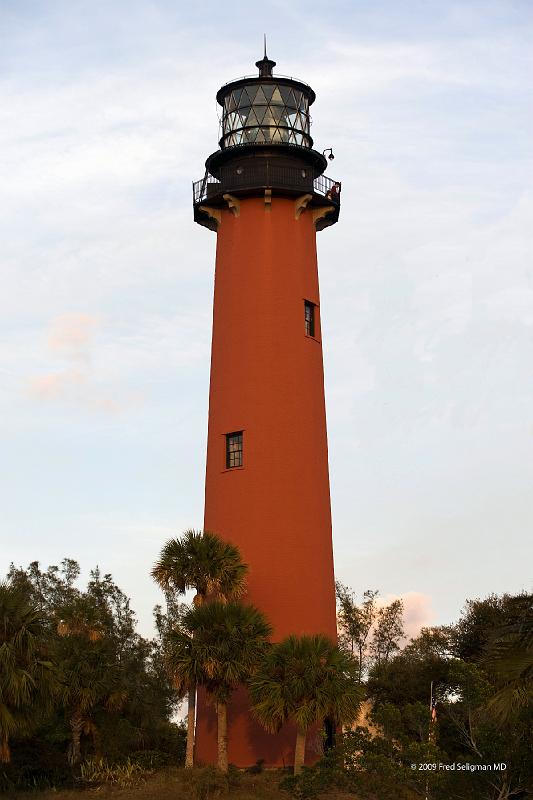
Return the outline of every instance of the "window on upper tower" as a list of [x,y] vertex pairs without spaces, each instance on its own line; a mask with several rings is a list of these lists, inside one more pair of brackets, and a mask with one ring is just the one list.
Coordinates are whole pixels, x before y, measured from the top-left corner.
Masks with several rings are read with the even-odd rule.
[[305,330],[306,335],[313,337],[315,336],[315,311],[316,305],[306,300],[304,303],[304,308]]
[[239,431],[226,434],[226,468],[229,469],[243,466],[243,431]]

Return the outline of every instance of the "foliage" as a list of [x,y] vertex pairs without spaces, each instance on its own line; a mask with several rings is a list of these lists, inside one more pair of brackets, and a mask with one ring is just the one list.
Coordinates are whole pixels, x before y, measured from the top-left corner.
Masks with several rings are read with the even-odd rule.
[[251,678],[250,689],[254,713],[269,732],[278,732],[286,721],[292,720],[300,727],[306,730],[315,722],[320,722],[328,716],[340,723],[353,720],[358,712],[362,694],[356,683],[356,667],[352,659],[323,635],[297,637],[291,636],[274,646],[268,651],[258,672]]
[[129,757],[131,761],[145,770],[154,770],[168,766],[174,761],[172,754],[168,752],[157,750],[141,750],[139,751],[133,751]]
[[399,651],[399,642],[404,636],[404,632],[402,619],[403,615],[403,602],[398,599],[386,606],[378,609],[376,617],[376,622],[370,649],[371,655],[374,661],[378,666],[389,661],[393,654]]
[[327,716],[336,723],[351,722],[357,715],[362,698],[362,691],[357,679],[357,666],[352,657],[323,635],[297,637],[291,636],[270,648],[256,674],[251,677],[250,692],[253,712],[268,732],[276,733],[289,720],[295,723],[297,729],[294,762],[294,773],[298,775],[304,762],[306,734],[312,723],[322,723]]
[[424,629],[420,636],[390,661],[375,665],[370,671],[367,683],[367,694],[377,705],[388,702],[400,706],[411,703],[419,702],[429,706],[430,698],[430,688],[432,680],[438,693],[440,687],[447,685],[451,661],[433,651],[422,648],[419,640],[422,636],[427,642],[428,634],[428,629]]
[[128,758],[126,762],[121,764],[109,764],[104,758],[93,758],[83,762],[80,766],[80,777],[82,782],[88,784],[107,784],[116,785],[121,788],[129,788],[136,785],[143,780],[146,774],[147,770],[137,763],[133,762]]
[[42,790],[60,786],[73,785],[72,776],[66,757],[66,753],[43,737],[38,729],[30,737],[26,736],[22,739],[14,739],[12,745],[12,758],[10,763],[0,766],[0,793],[12,792],[26,790]]
[[23,590],[11,582],[0,582],[0,763],[7,763],[11,760],[10,739],[16,735],[27,734],[36,726],[40,716],[51,702],[56,686],[54,670],[47,653],[44,638],[45,630],[41,614],[29,603]]
[[[12,566],[6,583],[0,583],[0,741],[3,757],[12,759],[0,767],[0,790],[7,791],[98,783],[130,787],[157,769],[184,762],[186,726],[170,721],[185,688],[202,682],[217,705],[219,725],[219,757],[226,747],[226,704],[236,686],[249,681],[256,711],[270,730],[277,730],[290,717],[297,723],[301,761],[306,727],[329,716],[338,720],[352,719],[362,695],[366,693],[370,726],[336,734],[336,745],[314,766],[284,780],[281,785],[298,797],[333,796],[336,791],[350,793],[362,800],[410,799],[426,795],[435,800],[522,800],[533,781],[531,700],[532,648],[533,642],[531,596],[523,594],[468,600],[457,624],[425,629],[401,651],[402,611],[399,600],[379,609],[374,591],[367,591],[360,606],[349,587],[337,586],[342,649],[322,637],[293,637],[281,644],[269,645],[270,626],[260,612],[235,600],[228,582],[231,571],[236,579],[234,595],[242,592],[245,570],[230,548],[225,576],[217,580],[212,572],[198,580],[196,607],[188,608],[179,601],[178,588],[194,585],[195,568],[165,585],[166,611],[155,608],[156,637],[150,641],[138,635],[129,600],[110,577],[94,569],[85,588],[80,585],[80,567],[71,559],[43,570],[36,561],[24,569]],[[189,796],[200,798],[227,794],[238,779],[230,766],[224,776],[212,768],[189,771],[183,785]],[[455,771],[423,772],[410,767],[422,763],[455,765]],[[506,763],[504,771],[475,772],[483,764]],[[429,703],[430,692],[436,701],[436,720],[432,720]],[[204,543],[191,531],[191,541],[205,554]],[[69,752],[78,766],[71,769],[66,756]]]
[[[11,566],[9,574],[10,585],[25,598],[39,624],[39,645],[51,665],[55,683],[55,692],[49,686],[42,701],[32,704],[32,727],[19,728],[16,750],[24,750],[21,734],[33,736],[31,740],[43,750],[49,748],[54,755],[49,761],[57,762],[54,781],[68,782],[67,751],[73,763],[82,759],[106,757],[108,761],[123,760],[128,754],[141,748],[174,749],[179,758],[180,747],[177,726],[169,721],[179,699],[168,678],[163,665],[159,642],[144,639],[135,632],[135,618],[128,599],[109,575],[102,575],[97,568],[92,571],[85,590],[78,586],[80,570],[76,561],[65,559],[61,565],[42,570],[36,561],[24,569]],[[24,784],[24,765],[16,763],[8,778],[14,785]],[[48,773],[44,762],[36,781]]]
[[359,605],[356,600],[355,593],[348,587],[336,581],[337,615],[337,625],[340,646],[358,658],[360,683],[372,665],[385,663],[400,650],[400,641],[404,638],[403,619],[403,602],[398,599],[385,606],[380,606],[377,599],[379,592],[375,590],[366,590],[363,594],[363,602]]
[[198,601],[203,602],[208,595],[212,594],[222,599],[235,599],[245,592],[245,580],[248,567],[242,563],[238,548],[222,540],[215,534],[205,531],[186,530],[181,539],[171,539],[164,546],[158,560],[152,570],[152,576],[163,589],[172,588],[182,595],[189,587],[196,590]]
[[198,684],[204,681],[205,673],[193,646],[193,633],[188,631],[185,619],[188,609],[177,604],[175,598],[185,592],[187,588],[194,588],[196,592],[193,604],[200,607],[208,598],[226,602],[241,597],[245,590],[247,566],[242,563],[238,548],[212,533],[187,530],[181,539],[172,539],[165,544],[158,560],[152,570],[152,576],[165,592],[167,603],[167,616],[165,620],[159,608],[156,609],[156,622],[162,646],[163,660],[169,676],[178,693],[188,695],[187,740],[185,762],[186,768],[192,768],[194,760],[195,720],[196,690]]
[[313,768],[305,768],[299,776],[289,776],[280,783],[280,787],[289,791],[293,796],[303,799],[328,796],[335,790],[356,794],[360,800],[372,800],[376,797],[399,800],[411,800],[420,790],[425,788],[425,778],[411,769],[411,760],[429,761],[437,758],[437,748],[428,744],[402,749],[400,744],[391,739],[371,736],[366,728],[360,727],[337,737],[339,742]]
[[185,692],[189,687],[198,685],[205,681],[204,663],[198,648],[194,646],[194,638],[184,625],[180,628],[174,628],[167,633],[165,644],[165,657],[168,670],[176,687],[180,694]]
[[360,683],[366,669],[368,656],[367,647],[370,632],[374,623],[377,611],[376,604],[377,590],[366,590],[363,595],[363,603],[358,606],[353,592],[348,587],[337,581],[335,585],[338,608],[337,618],[339,633],[339,644],[353,655],[357,652],[358,660],[358,678]]
[[191,608],[185,615],[183,621],[185,630],[189,636],[182,649],[181,663],[198,670],[209,697],[215,702],[217,711],[218,769],[227,773],[227,703],[232,693],[239,685],[247,682],[257,667],[268,645],[267,640],[273,630],[261,611],[250,605],[245,605],[237,601],[223,602],[218,600]]
[[467,600],[460,619],[455,626],[450,626],[450,642],[453,653],[456,657],[466,661],[476,661],[482,658],[489,643],[502,628],[519,623],[531,612],[532,597],[524,592],[514,596],[507,594],[499,596],[493,594],[484,599],[475,599]]
[[211,766],[209,767],[195,768],[191,773],[190,782],[194,800],[208,800],[228,794],[231,789],[235,789],[240,784],[240,771],[231,765],[230,766],[227,773],[222,773]]
[[[360,727],[337,737],[337,745],[314,767],[284,780],[281,784],[298,798],[328,796],[336,790],[353,793],[361,800],[380,798],[413,798],[427,795],[433,800],[515,800],[525,797],[533,782],[533,769],[530,746],[533,736],[530,708],[531,599],[525,595],[506,596],[468,601],[459,621],[454,625],[425,629],[401,651],[383,652],[370,667],[366,689],[371,705],[371,730]],[[436,720],[432,721],[429,704],[431,683],[436,704]],[[434,770],[412,769],[411,765],[436,764]],[[507,765],[503,770],[493,769],[499,762]],[[505,712],[501,713],[495,699],[503,704]],[[488,764],[491,770],[481,769]]]
[[194,652],[202,666],[203,682],[212,698],[219,702],[226,702],[234,689],[240,684],[246,682],[258,664],[267,646],[267,638],[271,633],[271,627],[262,613],[254,607],[235,601],[225,603],[216,601],[190,610],[184,617],[184,627],[194,638]]
[[484,666],[495,676],[497,689],[489,701],[490,708],[500,722],[505,722],[517,716],[521,709],[531,704],[533,697],[533,613],[530,606],[519,621],[500,628],[487,646],[483,659]]

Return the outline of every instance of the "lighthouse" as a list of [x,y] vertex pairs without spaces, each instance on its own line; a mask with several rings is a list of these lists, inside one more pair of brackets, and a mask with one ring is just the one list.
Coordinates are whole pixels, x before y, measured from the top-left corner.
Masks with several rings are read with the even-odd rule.
[[[335,640],[336,624],[320,303],[315,234],[338,221],[341,184],[323,175],[328,162],[324,154],[314,149],[310,129],[310,109],[316,93],[301,80],[275,75],[266,51],[256,65],[259,74],[231,81],[218,90],[216,98],[222,110],[219,149],[207,158],[205,176],[193,184],[194,220],[217,235],[206,472],[204,528],[237,545],[249,567],[247,600],[265,613],[273,628],[273,642],[295,635],[322,633]],[[244,768],[264,759],[265,766],[283,766],[293,762],[294,734],[289,724],[277,735],[267,734],[249,714],[246,690],[236,692],[228,708],[228,761]],[[199,691],[195,756],[196,763],[216,763],[216,712]],[[317,758],[316,741],[309,737],[308,763]]]

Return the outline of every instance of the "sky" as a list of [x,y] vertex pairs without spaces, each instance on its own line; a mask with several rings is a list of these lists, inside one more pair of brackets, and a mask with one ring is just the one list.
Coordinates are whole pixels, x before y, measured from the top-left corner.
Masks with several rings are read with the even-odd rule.
[[218,147],[216,92],[221,84],[255,70],[264,32],[278,73],[300,77],[316,90],[312,132],[317,150],[332,147],[336,156],[326,174],[343,182],[340,222],[318,235],[336,577],[360,594],[367,588],[378,588],[384,598],[404,598],[407,632],[456,620],[466,599],[530,588],[532,556],[533,334],[532,50],[533,7],[528,0],[383,0],[193,3],[159,0],[46,0],[0,0],[0,573],[37,559],[44,567],[70,556],[81,563],[84,579],[97,563],[131,596],[142,634],[152,632],[151,609],[162,597],[148,575],[163,542],[189,528],[202,526],[215,235],[192,222],[191,182],[203,176],[205,158]]

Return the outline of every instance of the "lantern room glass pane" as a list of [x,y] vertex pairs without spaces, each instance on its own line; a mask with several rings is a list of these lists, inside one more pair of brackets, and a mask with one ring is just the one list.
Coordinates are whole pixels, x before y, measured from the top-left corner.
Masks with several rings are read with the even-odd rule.
[[312,142],[308,139],[310,128],[310,122],[308,110],[308,98],[304,92],[286,85],[273,83],[256,83],[231,91],[224,99],[222,124],[223,142],[224,147],[246,142],[276,143],[287,142],[310,147]]

